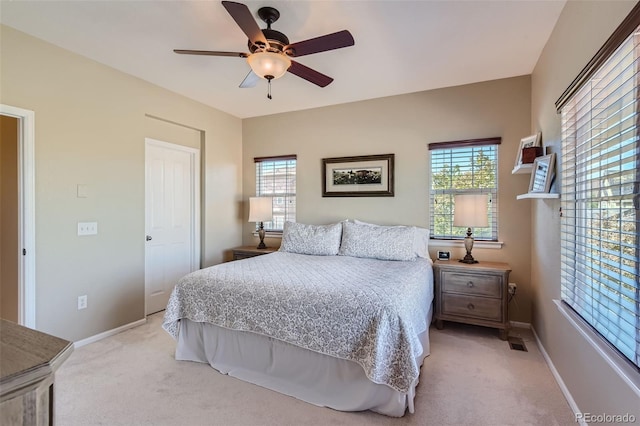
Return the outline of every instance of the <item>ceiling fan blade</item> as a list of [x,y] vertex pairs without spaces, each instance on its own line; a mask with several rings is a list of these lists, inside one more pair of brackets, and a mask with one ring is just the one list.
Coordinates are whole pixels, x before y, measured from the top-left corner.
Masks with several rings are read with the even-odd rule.
[[355,45],[353,37],[350,32],[346,30],[343,30],[338,32],[322,36],[291,44],[285,47],[284,50],[289,56],[296,57],[332,50]]
[[196,50],[192,50],[174,49],[174,52],[180,54],[198,55],[215,56],[241,57],[245,58],[249,56],[247,53],[241,52],[230,52],[216,51]]
[[334,79],[301,64],[295,61],[291,61],[291,65],[288,69],[288,73],[289,72],[321,87],[325,87],[333,81]]
[[244,4],[230,1],[222,1],[223,6],[250,40],[252,44],[262,44],[262,46],[270,46],[262,31],[256,22],[248,7]]
[[241,83],[239,87],[242,88],[250,88],[255,87],[257,83],[261,78],[251,70],[244,79]]

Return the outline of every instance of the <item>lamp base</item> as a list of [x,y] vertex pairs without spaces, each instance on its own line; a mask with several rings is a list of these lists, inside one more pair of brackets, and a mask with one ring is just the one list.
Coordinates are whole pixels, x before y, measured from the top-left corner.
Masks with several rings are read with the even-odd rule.
[[259,225],[258,236],[259,234],[260,241],[259,246],[258,244],[257,249],[263,249],[267,248],[267,247],[264,242],[265,232],[263,226],[263,222],[260,222]]
[[470,226],[467,230],[467,234],[464,240],[464,245],[466,250],[466,254],[463,259],[460,259],[459,262],[469,264],[480,263],[474,259],[471,254],[474,242],[474,237],[473,239],[471,230]]
[[467,264],[472,264],[479,263],[478,261],[473,258],[470,254],[466,254],[464,258],[459,260],[459,262]]

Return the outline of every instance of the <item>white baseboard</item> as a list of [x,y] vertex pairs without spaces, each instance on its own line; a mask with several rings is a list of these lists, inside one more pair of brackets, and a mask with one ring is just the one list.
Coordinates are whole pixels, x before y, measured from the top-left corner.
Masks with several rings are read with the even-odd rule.
[[510,326],[513,328],[518,328],[531,329],[532,327],[530,323],[521,322],[515,321],[510,321]]
[[559,373],[555,367],[553,363],[541,342],[536,332],[534,327],[531,327],[531,330],[534,337],[537,345],[561,390],[574,414],[577,423],[581,426],[588,426],[586,422],[582,419],[577,417],[581,412],[578,407],[569,390],[564,383]]
[[148,320],[144,317],[143,319],[130,323],[124,325],[98,334],[78,341],[74,342],[74,348],[78,348],[98,341],[108,337],[112,336],[129,329],[145,324]]

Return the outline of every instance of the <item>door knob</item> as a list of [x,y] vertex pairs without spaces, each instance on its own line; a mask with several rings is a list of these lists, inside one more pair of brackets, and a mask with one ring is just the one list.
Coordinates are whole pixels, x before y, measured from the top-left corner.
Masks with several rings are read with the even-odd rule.
[[146,241],[151,241],[152,239],[153,238],[149,235],[146,236]]

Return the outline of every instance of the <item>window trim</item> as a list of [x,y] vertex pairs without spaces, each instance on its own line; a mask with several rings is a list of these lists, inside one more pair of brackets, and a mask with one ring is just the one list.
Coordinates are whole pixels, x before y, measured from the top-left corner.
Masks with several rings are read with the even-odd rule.
[[428,149],[430,150],[447,149],[480,146],[491,145],[501,145],[501,137],[492,137],[488,138],[472,139],[455,141],[437,142],[433,142],[428,144]]
[[603,359],[630,388],[634,393],[640,397],[640,376],[632,364],[625,358],[594,330],[590,325],[562,300],[557,299],[553,299],[553,302],[559,311],[586,341]]
[[[297,172],[297,154],[290,154],[288,155],[271,156],[259,157],[254,157],[254,164],[269,162],[290,161],[292,160],[296,162],[296,174]],[[284,229],[265,229],[265,236],[271,238],[281,238]],[[259,184],[259,179],[256,173],[255,179],[255,183],[256,187],[255,190],[256,196],[261,196],[258,194],[259,190],[258,186]],[[253,234],[257,237],[257,232],[259,224],[256,222],[256,228]],[[296,191],[295,195],[297,195],[297,184],[296,187]]]
[[[605,359],[608,364],[638,393],[640,386],[640,366],[637,362],[639,349],[635,349],[635,360],[631,360],[618,348],[598,331],[596,325],[585,319],[566,302],[562,298],[557,303],[560,310],[570,321],[573,326]],[[596,54],[588,63],[556,102],[556,110],[560,113],[581,89],[592,80],[592,78],[622,45],[640,26],[640,3],[637,3],[632,10]],[[624,363],[629,364],[624,371],[636,370],[631,376],[632,381],[626,380],[630,377],[619,368]],[[564,189],[564,183],[561,187],[563,202],[568,202]],[[560,276],[560,291],[564,293],[564,277]],[[567,146],[563,134],[562,143],[562,151]],[[638,194],[633,200],[637,210]],[[635,86],[636,90],[640,89],[637,80]],[[636,105],[640,107],[640,102],[636,100]],[[640,110],[636,110],[636,115],[640,114]],[[636,127],[636,136],[640,135]],[[564,264],[561,259],[561,269]],[[637,55],[635,61],[639,61]],[[564,238],[561,231],[561,239]],[[563,119],[563,130],[565,124]]]
[[[471,148],[501,144],[501,136],[494,137],[471,139],[453,141],[433,142],[427,144],[429,151],[440,150],[445,150],[461,148]],[[499,202],[499,191],[498,186],[499,174],[498,151],[497,147],[495,151],[496,157],[495,173],[496,179],[495,186],[495,235],[491,226],[492,236],[490,239],[484,238],[475,238],[475,247],[501,249],[503,242],[500,241],[498,236],[499,228],[498,218]],[[465,236],[461,235],[459,238],[443,237],[435,237],[432,235],[429,240],[436,242],[443,247],[456,247],[463,242]],[[429,202],[433,203],[433,179],[433,171],[432,173],[433,158],[431,154],[429,157],[430,179],[429,186]],[[429,229],[432,230],[432,216],[429,219]],[[488,194],[492,194],[494,191],[489,191]],[[474,191],[464,191],[464,193],[472,192]],[[430,207],[430,213],[434,208]],[[482,247],[480,243],[484,243]]]

